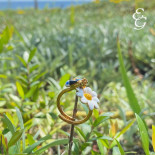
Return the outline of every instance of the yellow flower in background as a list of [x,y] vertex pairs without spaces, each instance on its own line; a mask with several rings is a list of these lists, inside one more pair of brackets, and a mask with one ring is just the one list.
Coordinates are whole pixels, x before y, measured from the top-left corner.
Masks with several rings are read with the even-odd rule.
[[99,3],[101,1],[99,0],[94,0],[95,3]]
[[110,2],[117,3],[119,3],[123,1],[131,1],[129,0],[110,0]]
[[17,10],[17,14],[24,14],[26,13],[22,10]]

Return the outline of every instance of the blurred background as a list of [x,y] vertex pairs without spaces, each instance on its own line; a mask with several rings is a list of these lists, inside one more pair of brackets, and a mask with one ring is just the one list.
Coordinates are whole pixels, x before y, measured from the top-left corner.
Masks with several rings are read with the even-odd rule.
[[0,2],[1,6],[0,4],[0,9],[20,9],[33,8],[37,9],[40,8],[38,9],[49,8],[56,8],[56,7],[60,8],[64,8],[68,7],[72,5],[78,5],[88,3],[93,1],[91,0],[83,0],[85,1],[79,0],[1,0]]
[[[89,82],[89,86],[99,94],[100,104],[99,114],[106,112],[113,112],[115,118],[118,122],[118,129],[121,129],[128,121],[135,116],[126,114],[131,111],[119,68],[119,64],[117,52],[117,37],[119,34],[120,43],[127,74],[130,80],[135,93],[138,99],[140,107],[146,112],[147,124],[151,131],[151,125],[155,123],[155,28],[155,1],[137,0],[132,1],[128,0],[65,0],[58,1],[34,0],[0,0],[0,32],[3,37],[3,46],[1,39],[0,54],[0,113],[7,113],[8,117],[12,119],[16,127],[18,122],[14,108],[18,107],[22,113],[24,122],[33,121],[27,127],[26,131],[33,135],[39,130],[38,136],[42,137],[50,133],[54,137],[63,137],[67,135],[62,131],[67,131],[70,129],[57,117],[56,99],[57,95],[64,86],[65,82],[69,79],[78,76],[86,77]],[[135,124],[126,135],[122,138],[122,142],[126,151],[140,151],[142,146],[139,142],[139,137],[134,135],[138,132]],[[145,28],[139,30],[135,30],[135,21],[132,16],[138,8],[144,8],[143,16],[147,17]],[[74,92],[71,97],[64,98],[62,103],[66,110],[70,112],[73,108]],[[107,134],[108,132],[106,128],[107,124],[110,126],[107,122],[98,129],[101,133]],[[63,148],[49,150],[55,153],[62,152]],[[5,125],[0,121],[0,130],[5,130]],[[18,85],[23,90],[19,94]],[[98,148],[93,148],[94,151],[98,151]],[[91,152],[88,148],[86,154]],[[146,21],[142,18],[142,23]],[[92,144],[96,147],[96,142]],[[58,130],[55,132],[56,126]]]

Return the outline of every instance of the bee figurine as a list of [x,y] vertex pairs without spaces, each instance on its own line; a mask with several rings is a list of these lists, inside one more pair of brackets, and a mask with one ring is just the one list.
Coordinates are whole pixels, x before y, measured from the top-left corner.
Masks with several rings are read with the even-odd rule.
[[69,87],[74,84],[78,82],[77,81],[81,80],[82,79],[78,79],[76,78],[72,80],[68,80],[65,85],[67,87]]
[[75,78],[72,80],[68,80],[65,85],[66,87],[70,87],[74,85],[80,86],[81,87],[85,87],[86,86],[88,82],[86,78],[81,79]]

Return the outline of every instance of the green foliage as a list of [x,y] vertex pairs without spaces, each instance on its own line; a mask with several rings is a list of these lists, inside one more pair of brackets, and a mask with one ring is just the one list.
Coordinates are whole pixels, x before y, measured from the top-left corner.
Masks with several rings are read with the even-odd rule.
[[22,87],[20,83],[17,81],[16,84],[17,89],[19,94],[22,99],[24,99],[24,92]]
[[14,126],[8,117],[4,114],[4,115],[3,119],[2,119],[5,124],[11,132],[13,135],[16,131],[16,130]]
[[[0,116],[2,116],[2,121],[0,121],[0,154],[12,154],[44,154],[67,154],[68,150],[68,139],[70,126],[63,122],[59,119],[56,104],[57,95],[64,86],[66,81],[78,75],[88,78],[89,84],[98,94],[100,101],[100,109],[95,109],[91,119],[85,123],[75,127],[72,155],[102,154],[115,154],[139,153],[144,148],[145,153],[152,153],[153,148],[148,149],[151,131],[149,122],[155,123],[154,114],[155,105],[154,104],[155,100],[154,96],[155,90],[153,79],[155,77],[154,66],[154,44],[150,41],[154,39],[153,33],[154,29],[154,9],[150,5],[154,2],[149,2],[145,10],[148,19],[153,19],[151,24],[141,31],[134,32],[130,28],[134,26],[128,13],[123,10],[128,10],[129,5],[134,6],[133,2],[127,2],[118,4],[118,8],[115,4],[107,2],[102,2],[97,4],[92,3],[82,6],[68,8],[64,10],[57,9],[47,10],[21,10],[24,14],[19,14],[20,11],[4,11],[3,18],[1,18],[1,11],[0,15],[1,20],[0,51]],[[75,92],[72,92],[63,97],[61,104],[68,113],[72,113]],[[144,76],[143,81],[133,74],[134,70],[131,63],[128,52],[129,44],[132,39],[132,46],[133,56],[136,66]],[[137,130],[137,126],[134,113],[137,113],[136,116],[142,142],[142,147],[139,143],[140,139]],[[83,110],[87,113],[88,109],[86,105],[79,104],[78,110]],[[76,119],[82,119],[83,114],[79,113]],[[7,27],[6,23],[11,23],[16,29],[12,27]],[[117,32],[119,32],[120,40],[116,41]],[[122,75],[122,81],[121,79],[119,69]],[[146,123],[144,126],[144,120],[145,119]],[[148,132],[146,129],[148,124]],[[131,108],[133,112],[129,111]]]
[[140,105],[139,107],[138,101],[134,93],[128,78],[127,75],[123,60],[120,48],[120,44],[118,38],[117,40],[118,54],[120,66],[120,70],[121,70],[122,77],[126,90],[129,101],[129,103],[133,111],[138,114],[141,112]]
[[35,143],[34,143],[31,145],[25,150],[24,149],[24,153],[30,154],[30,152],[31,154],[33,150],[43,142],[44,141],[39,141]]
[[[19,120],[21,130],[16,130],[13,124],[9,118],[5,115],[4,114],[3,121],[6,125],[8,129],[9,130],[4,131],[4,133],[0,135],[2,140],[1,146],[3,149],[3,151],[10,152],[14,151],[16,153],[21,151],[20,146],[20,140],[22,136],[23,153],[29,154],[32,153],[35,148],[47,140],[51,139],[51,135],[47,135],[47,136],[41,138],[36,142],[33,140],[32,139],[30,143],[30,136],[32,135],[27,135],[26,137],[27,137],[30,144],[28,147],[27,145],[25,150],[24,147],[25,149],[25,134],[24,132],[26,129],[23,123],[23,119],[21,114],[18,108],[16,108],[16,112]],[[54,146],[62,144],[66,144],[68,143],[68,139],[60,139],[62,140],[57,140],[46,145],[40,148],[33,153],[38,153],[42,152],[52,146]],[[12,133],[10,138],[10,132]],[[77,139],[75,139],[75,142],[77,142]],[[32,138],[35,139],[35,136]],[[5,141],[5,137],[7,138]],[[2,151],[1,153],[3,153]]]
[[65,84],[67,80],[68,81],[70,78],[70,74],[66,74],[62,76],[59,83],[62,88]]
[[35,47],[34,49],[30,51],[30,56],[29,54],[28,62],[31,62],[32,58],[34,57],[37,50]]
[[124,151],[122,147],[118,141],[116,139],[117,144],[119,148],[119,150],[121,154],[121,155],[125,155]]
[[110,116],[114,115],[113,114],[109,112],[108,113],[104,113],[104,114],[99,116],[95,121],[93,124],[93,127],[95,127],[102,123],[106,120],[110,118]]
[[7,52],[13,49],[13,47],[12,46],[8,44],[10,39],[12,38],[14,28],[12,27],[6,27],[3,31],[1,35],[0,33],[0,54],[3,52]]
[[117,138],[118,138],[122,135],[132,126],[135,121],[136,120],[133,120],[127,124],[120,132],[116,137]]
[[[46,145],[34,152],[35,153],[37,154],[40,153],[44,152],[45,150],[53,146],[57,145],[61,145],[68,144],[68,139],[60,139],[62,140],[57,140]],[[78,139],[74,140],[74,142],[78,141],[76,140]]]
[[149,139],[147,130],[143,121],[138,114],[135,114],[136,116],[137,121],[139,130],[140,131],[141,141],[142,139],[143,148],[145,152],[146,155],[147,155],[151,154],[149,152]]
[[23,130],[22,139],[23,150],[25,150],[25,136],[24,125],[22,115],[19,109],[16,107],[16,111],[20,125],[20,128]]
[[8,143],[8,148],[9,148],[14,145],[16,144],[16,143],[21,137],[23,133],[23,130],[18,130],[20,131],[16,131],[12,136],[9,142]]

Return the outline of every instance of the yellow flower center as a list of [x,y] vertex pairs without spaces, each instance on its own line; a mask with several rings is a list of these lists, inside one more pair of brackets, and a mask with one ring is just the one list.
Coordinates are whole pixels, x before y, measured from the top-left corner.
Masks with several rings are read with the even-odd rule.
[[88,100],[92,100],[92,96],[90,94],[86,93],[84,93],[85,98]]

